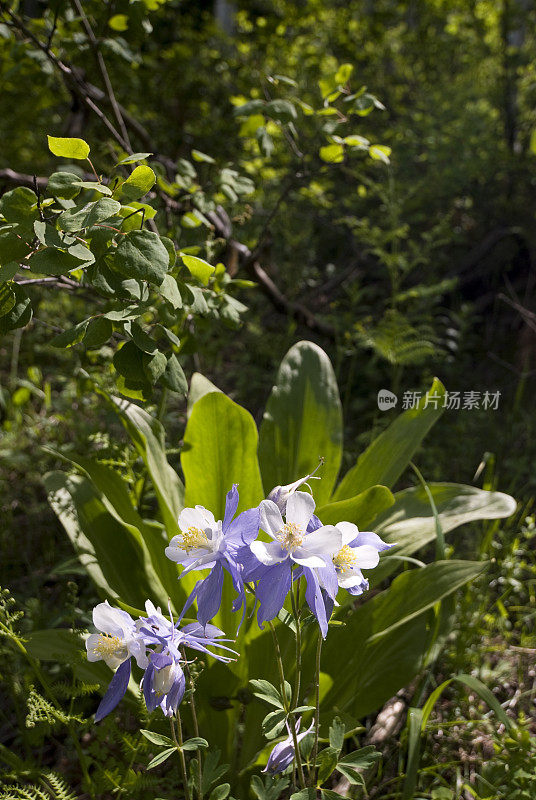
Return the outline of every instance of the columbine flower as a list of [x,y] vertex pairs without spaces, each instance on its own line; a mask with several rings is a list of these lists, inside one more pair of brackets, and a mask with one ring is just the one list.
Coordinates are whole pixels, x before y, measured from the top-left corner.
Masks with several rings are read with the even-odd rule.
[[[249,567],[248,572],[248,579],[258,580],[256,595],[260,602],[258,613],[258,621],[261,626],[264,621],[272,620],[279,612],[291,587],[293,563],[305,568],[325,567],[327,559],[332,558],[342,545],[342,536],[334,526],[322,526],[312,532],[308,532],[308,527],[314,515],[315,502],[311,495],[297,491],[287,498],[285,522],[277,505],[271,500],[262,501],[260,508],[262,529],[271,537],[272,541],[268,543],[257,540],[250,545],[251,551],[259,563],[257,567]],[[315,604],[309,604],[316,616]]]
[[376,534],[372,532],[360,532],[355,524],[348,522],[341,522],[336,525],[342,536],[342,547],[333,557],[333,562],[337,578],[338,585],[354,595],[360,595],[369,588],[368,580],[363,576],[361,569],[374,569],[379,564],[379,553],[394,546],[386,543]]
[[[291,765],[295,757],[295,750],[293,737],[287,722],[288,738],[276,744],[272,750],[265,768],[261,771],[274,775],[282,772]],[[298,719],[295,727],[298,743],[313,729],[314,720],[308,729],[300,734],[299,731],[301,719]]]
[[97,722],[108,714],[119,702],[126,692],[131,674],[131,656],[134,656],[139,666],[145,668],[148,663],[144,639],[137,629],[136,624],[129,614],[123,610],[111,607],[106,600],[94,607],[93,620],[95,627],[99,629],[102,633],[90,634],[86,641],[87,657],[91,663],[103,659],[108,666],[116,671],[104,696],[96,712],[95,718]]
[[129,614],[123,610],[111,607],[107,601],[97,605],[93,611],[93,622],[95,626],[101,633],[90,634],[86,641],[87,657],[91,663],[102,659],[110,668],[115,669],[127,659],[134,655],[139,666],[144,668],[147,663],[144,643],[136,628],[136,624]]
[[[148,710],[152,711],[159,706],[167,717],[175,713],[184,694],[185,682],[182,666],[187,660],[183,649],[187,647],[208,654],[223,662],[230,662],[237,653],[225,646],[222,631],[210,624],[203,628],[198,622],[189,624],[179,629],[179,622],[174,623],[171,614],[168,620],[151,601],[146,601],[147,616],[134,621],[127,613],[109,606],[107,602],[97,606],[94,612],[94,623],[106,632],[103,640],[101,634],[92,634],[87,641],[88,659],[94,661],[103,658],[109,666],[119,665],[97,710],[94,720],[99,721],[114,709],[126,692],[131,674],[131,656],[134,655],[139,666],[146,669],[141,683]],[[212,652],[211,647],[216,647],[228,651],[232,656]]]
[[182,533],[172,538],[165,552],[167,557],[184,566],[183,575],[193,570],[209,568],[211,572],[207,578],[198,582],[187,601],[185,609],[197,598],[198,612],[198,620],[204,626],[215,616],[219,609],[221,601],[224,569],[230,573],[237,596],[233,604],[233,612],[242,606],[245,614],[246,600],[242,572],[242,567],[238,555],[240,550],[248,545],[256,537],[259,527],[259,512],[257,508],[244,511],[234,519],[240,497],[235,484],[226,496],[226,507],[223,521],[216,521],[213,514],[202,506],[184,509],[179,516],[179,526]]

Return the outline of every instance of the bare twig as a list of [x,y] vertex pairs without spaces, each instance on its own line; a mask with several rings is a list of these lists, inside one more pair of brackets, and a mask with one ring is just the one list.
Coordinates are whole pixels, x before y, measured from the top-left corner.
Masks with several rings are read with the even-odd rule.
[[92,47],[99,69],[101,73],[108,97],[121,132],[122,137],[128,146],[127,149],[129,153],[133,152],[128,133],[119,105],[116,99],[112,84],[110,80],[106,65],[99,46],[99,43],[94,33],[90,23],[79,1],[80,0],[72,0],[72,4],[79,15]]

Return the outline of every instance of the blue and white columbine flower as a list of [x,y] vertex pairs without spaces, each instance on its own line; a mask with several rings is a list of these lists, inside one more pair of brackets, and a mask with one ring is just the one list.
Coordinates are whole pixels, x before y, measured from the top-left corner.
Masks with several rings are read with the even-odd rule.
[[[291,765],[295,757],[295,750],[293,737],[287,722],[288,738],[276,744],[272,750],[265,768],[261,771],[274,775],[282,772]],[[299,733],[300,723],[300,719],[297,719],[295,728],[298,743],[313,729],[314,720],[306,731]]]
[[379,562],[379,553],[394,546],[386,543],[374,532],[360,532],[355,524],[348,522],[341,522],[336,525],[342,536],[342,547],[333,557],[332,561],[336,573],[338,585],[353,595],[360,595],[369,588],[368,580],[364,577],[361,571],[375,568]]
[[[94,720],[99,721],[114,709],[127,691],[131,672],[131,656],[135,657],[139,666],[145,670],[141,685],[148,710],[153,711],[159,706],[166,716],[172,716],[177,710],[185,692],[185,680],[183,668],[186,658],[184,648],[189,648],[210,655],[223,662],[230,662],[237,653],[224,645],[223,632],[212,625],[202,626],[197,622],[179,628],[179,622],[174,623],[171,613],[168,620],[151,601],[146,601],[147,616],[134,621],[126,612],[111,607],[106,601],[94,609],[94,622],[104,633],[91,634],[86,641],[88,660],[93,661],[103,659],[112,668],[118,667],[97,710]],[[232,656],[212,652],[211,647],[217,647],[232,654]]]
[[94,607],[93,616],[93,621],[96,628],[102,632],[89,635],[86,641],[87,658],[91,663],[102,659],[111,668],[116,670],[108,688],[97,710],[95,718],[97,722],[108,714],[119,702],[127,691],[131,673],[131,659],[133,655],[141,668],[147,667],[148,663],[143,635],[139,632],[133,619],[126,611],[111,607],[106,600]]
[[185,609],[197,598],[198,612],[198,620],[204,626],[215,616],[220,607],[223,584],[224,570],[230,573],[237,596],[233,604],[233,612],[243,607],[245,613],[246,601],[243,577],[243,569],[239,553],[251,543],[258,533],[259,527],[259,509],[255,508],[243,512],[234,519],[239,501],[238,488],[234,484],[226,497],[226,507],[223,521],[216,521],[213,513],[198,504],[195,508],[187,508],[182,511],[178,520],[181,533],[173,537],[165,551],[167,557],[184,566],[183,575],[193,570],[211,569],[208,577],[198,582],[187,602]]
[[[308,528],[314,515],[315,503],[311,495],[304,492],[295,491],[291,493],[286,501],[285,521],[278,506],[271,500],[262,501],[260,505],[261,527],[273,540],[267,543],[260,540],[255,541],[249,546],[257,562],[257,566],[248,567],[248,579],[258,580],[256,595],[260,603],[257,617],[260,626],[265,621],[274,619],[282,608],[292,583],[292,569],[294,565],[307,569],[326,567],[326,559],[330,559],[342,548],[342,534],[333,526],[322,526],[311,532]],[[313,603],[312,612],[316,613]]]
[[99,633],[90,634],[86,640],[87,659],[92,663],[102,659],[110,668],[115,669],[132,656],[134,656],[139,666],[143,668],[148,664],[143,639],[136,627],[136,623],[128,613],[123,610],[112,607],[106,601],[97,605],[93,611],[93,622]]

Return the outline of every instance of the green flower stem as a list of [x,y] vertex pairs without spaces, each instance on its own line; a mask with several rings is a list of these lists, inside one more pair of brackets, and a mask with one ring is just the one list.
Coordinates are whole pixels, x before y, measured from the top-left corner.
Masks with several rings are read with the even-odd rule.
[[171,733],[180,757],[181,769],[183,779],[184,787],[185,800],[191,800],[190,791],[189,791],[186,761],[183,749],[182,750],[183,740],[182,727],[179,713],[177,711],[176,718],[171,717],[170,720]]
[[315,715],[314,738],[314,742],[312,756],[312,766],[311,770],[313,783],[315,781],[316,765],[318,751],[319,729],[320,695],[319,683],[320,679],[321,654],[323,641],[321,631],[319,629],[318,634],[318,640],[316,652],[315,688]]
[[295,759],[297,766],[300,785],[301,788],[306,788],[306,783],[295,727],[295,716],[291,714],[285,691],[284,669],[277,635],[273,624],[270,620],[268,624],[272,633],[278,668],[280,681],[281,693],[286,712],[289,716],[290,725],[295,752]]
[[301,660],[302,642],[301,637],[300,610],[300,589],[301,577],[296,581],[296,599],[291,591],[292,608],[296,630],[296,668],[294,689],[292,703],[293,708],[299,705],[299,696],[301,684]]
[[284,669],[278,640],[274,625],[270,620],[268,624],[270,628],[274,642],[274,646],[276,655],[276,661],[278,668],[280,683],[280,690],[286,713],[290,711],[285,690],[285,686]]
[[[183,647],[182,653],[183,652],[185,671],[191,692],[189,701],[191,712],[194,732],[194,736],[199,738],[199,728],[196,710],[195,699],[195,686]],[[198,796],[199,800],[203,800],[202,781],[202,760],[201,748],[197,748],[198,770]]]

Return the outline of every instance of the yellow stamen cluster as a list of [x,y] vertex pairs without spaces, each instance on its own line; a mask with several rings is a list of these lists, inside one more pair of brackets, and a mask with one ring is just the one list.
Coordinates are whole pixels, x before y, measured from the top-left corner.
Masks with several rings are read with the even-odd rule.
[[184,550],[188,551],[199,548],[209,547],[209,542],[205,532],[200,529],[191,526],[186,531],[182,531],[182,542]]
[[349,545],[344,545],[340,551],[333,557],[333,562],[336,568],[340,569],[343,572],[349,572],[356,563],[356,556],[352,549]]
[[290,553],[292,552],[303,543],[304,536],[301,527],[295,523],[286,523],[278,533],[276,538],[286,550]]
[[124,648],[124,643],[119,637],[108,634],[100,634],[99,637],[98,642],[93,649],[94,654],[103,657],[116,655],[116,653]]

